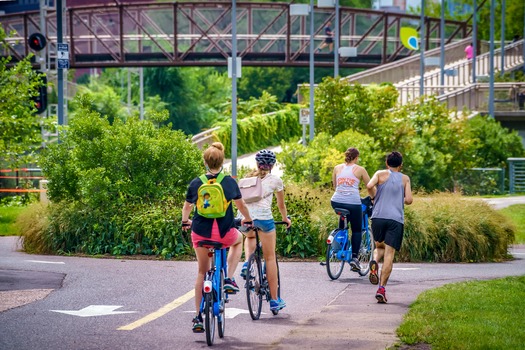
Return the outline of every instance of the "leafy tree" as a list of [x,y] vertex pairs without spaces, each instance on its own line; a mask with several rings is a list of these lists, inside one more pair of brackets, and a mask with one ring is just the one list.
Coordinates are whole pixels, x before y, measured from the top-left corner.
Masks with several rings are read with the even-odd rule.
[[[41,138],[41,124],[43,121],[40,115],[35,114],[36,111],[35,104],[32,98],[38,95],[38,90],[43,83],[40,78],[40,74],[33,70],[30,61],[32,56],[31,55],[15,64],[11,64],[11,56],[5,57],[0,60],[0,153],[4,160],[12,164],[16,162],[24,162],[28,161],[27,157],[19,158],[24,154],[27,156],[32,154],[40,146]],[[3,28],[0,27],[0,45],[4,50],[7,43],[4,41],[7,35]]]
[[394,106],[397,98],[397,91],[393,86],[389,85],[377,86],[373,85],[368,87],[362,86],[358,84],[351,84],[346,81],[327,77],[323,81],[315,91],[316,106],[315,107],[316,129],[331,134],[336,134],[340,132],[351,128],[362,133],[369,134],[379,126],[385,114],[384,111]]
[[139,120],[132,117],[124,121],[116,119],[112,125],[96,111],[92,109],[93,103],[88,95],[79,98],[78,103],[83,113],[83,118],[73,118],[67,132],[62,135],[62,143],[51,146],[43,155],[42,164],[44,173],[50,181],[48,193],[53,201],[70,200],[79,200],[97,207],[110,205],[114,202],[140,201],[138,202],[159,200],[167,196],[176,196],[180,199],[189,181],[196,176],[201,166],[200,152],[186,138],[182,132],[169,130],[169,127],[156,128],[152,122]]
[[469,157],[476,160],[477,167],[501,167],[506,168],[508,157],[521,157],[525,156],[525,151],[520,137],[516,131],[511,131],[501,126],[501,124],[488,116],[484,116],[478,115],[467,122],[467,134],[473,139],[474,144],[469,153]]
[[243,67],[242,77],[238,82],[238,96],[244,100],[261,97],[265,91],[271,95],[277,96],[280,102],[286,97],[286,91],[289,89],[292,78],[292,71],[285,67]]

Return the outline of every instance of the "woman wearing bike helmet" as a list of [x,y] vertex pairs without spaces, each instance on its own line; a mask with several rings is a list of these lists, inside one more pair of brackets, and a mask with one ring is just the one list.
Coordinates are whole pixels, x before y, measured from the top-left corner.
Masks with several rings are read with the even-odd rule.
[[[351,239],[352,255],[352,259],[350,265],[353,271],[359,271],[361,267],[358,258],[358,254],[362,238],[361,230],[363,217],[359,187],[361,181],[363,181],[365,186],[370,182],[370,178],[365,168],[357,165],[359,157],[359,151],[355,148],[349,148],[345,153],[345,162],[334,167],[332,179],[335,191],[331,199],[331,204],[333,208],[341,208],[349,210],[350,214],[347,217],[347,221],[351,228],[352,235]],[[344,222],[340,220],[339,224],[339,228],[343,230]]]
[[[287,227],[290,227],[291,222],[287,215],[287,211],[284,199],[284,186],[281,178],[271,173],[271,171],[276,162],[276,158],[275,153],[267,149],[263,149],[256,154],[255,158],[257,165],[257,170],[248,176],[257,176],[261,179],[263,191],[263,198],[256,202],[246,204],[250,213],[254,225],[261,229],[259,235],[266,264],[266,273],[271,293],[270,308],[273,311],[277,311],[285,307],[286,303],[282,299],[278,297],[278,280],[276,258],[275,254],[276,246],[276,232],[274,220],[272,214],[272,202],[274,193],[277,200],[277,206],[282,217],[282,221],[287,223]],[[253,232],[246,232],[245,252],[246,260],[255,250],[255,236]],[[246,278],[247,263],[244,263],[241,273],[242,278]]]

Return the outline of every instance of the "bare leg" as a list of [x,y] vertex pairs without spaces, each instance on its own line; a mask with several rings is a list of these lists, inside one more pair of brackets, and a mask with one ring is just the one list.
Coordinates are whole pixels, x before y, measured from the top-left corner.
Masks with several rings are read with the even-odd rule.
[[195,300],[196,314],[199,314],[201,300],[202,298],[202,287],[204,279],[205,274],[210,268],[211,260],[208,256],[208,248],[198,247],[195,250],[197,258],[198,264],[198,272],[195,284]]
[[227,270],[228,276],[226,276],[231,278],[234,274],[241,256],[242,254],[242,234],[238,231],[238,236],[236,241],[231,247],[230,245],[229,252],[227,258],[228,272]]
[[256,243],[255,235],[251,230],[250,232],[245,234],[245,240],[244,244],[245,244],[244,248],[245,252],[245,261],[249,261],[248,260],[251,254],[255,251],[255,247]]
[[377,242],[376,240],[375,245],[375,247],[373,259],[378,263],[383,259],[385,252],[385,246],[384,242]]
[[259,237],[263,247],[263,253],[266,264],[266,273],[270,289],[271,298],[276,300],[278,297],[278,279],[276,259],[275,251],[276,247],[276,231],[275,230],[268,232],[260,232]]
[[385,287],[387,283],[392,270],[394,257],[395,253],[395,248],[392,247],[388,245],[385,245],[384,254],[384,260],[383,265],[381,270],[380,281],[380,285]]

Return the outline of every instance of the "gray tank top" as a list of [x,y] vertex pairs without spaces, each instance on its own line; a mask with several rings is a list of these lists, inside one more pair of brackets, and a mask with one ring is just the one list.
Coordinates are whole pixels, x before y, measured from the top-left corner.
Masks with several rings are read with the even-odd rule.
[[389,177],[385,183],[377,185],[377,191],[374,204],[372,218],[390,219],[398,222],[404,225],[404,187],[402,179],[402,173],[398,172],[393,172],[389,170],[390,174]]
[[355,164],[349,166],[345,166],[341,172],[336,176],[336,188],[331,200],[338,203],[347,204],[361,204],[361,201],[359,191],[359,186],[360,180],[355,176],[353,172],[355,165]]

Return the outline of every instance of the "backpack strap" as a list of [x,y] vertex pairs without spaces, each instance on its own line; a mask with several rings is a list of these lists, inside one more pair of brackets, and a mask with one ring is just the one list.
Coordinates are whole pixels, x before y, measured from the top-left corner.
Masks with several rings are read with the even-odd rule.
[[199,177],[201,181],[205,184],[208,182],[208,179],[204,173],[203,175],[202,175]]
[[223,180],[225,176],[222,172],[220,172],[217,177],[217,178],[216,182],[219,183],[221,183],[222,179]]

